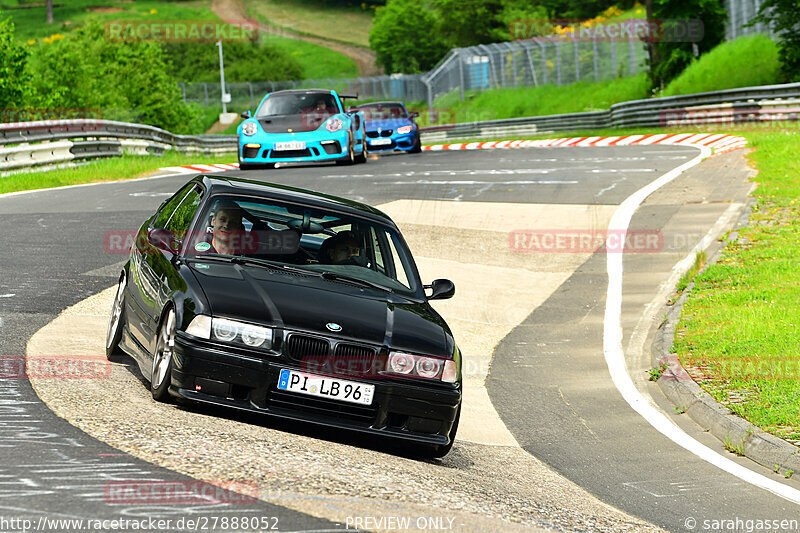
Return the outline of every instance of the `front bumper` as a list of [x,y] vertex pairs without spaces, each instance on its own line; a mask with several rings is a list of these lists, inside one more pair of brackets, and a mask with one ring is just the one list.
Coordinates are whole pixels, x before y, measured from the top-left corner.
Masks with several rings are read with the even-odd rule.
[[[400,134],[394,134],[389,137],[367,137],[368,148],[370,152],[395,151],[409,151],[413,149],[415,145],[417,137],[417,133],[412,131],[411,133],[399,135]],[[390,144],[372,144],[376,141],[381,142],[387,139],[390,141]]]
[[278,377],[281,369],[302,370],[299,363],[289,361],[278,356],[262,355],[247,355],[207,344],[179,333],[175,340],[175,355],[170,390],[173,394],[195,402],[214,404],[285,419],[299,420],[319,425],[380,435],[434,445],[447,445],[450,441],[449,436],[461,399],[461,385],[423,382],[397,379],[360,379],[349,376],[335,376],[344,379],[366,383],[376,386],[372,404],[368,406],[277,390]]
[[[240,135],[238,148],[240,162],[247,163],[271,163],[321,161],[331,161],[340,160],[348,156],[348,130],[322,135],[318,132],[297,134],[290,137],[282,134],[259,134],[251,136]],[[275,150],[275,144],[288,141],[298,141],[305,144],[304,148],[296,150]]]

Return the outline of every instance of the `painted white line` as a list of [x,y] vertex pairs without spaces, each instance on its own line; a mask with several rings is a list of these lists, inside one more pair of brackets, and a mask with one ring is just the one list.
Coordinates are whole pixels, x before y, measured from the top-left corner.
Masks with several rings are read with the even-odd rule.
[[[658,431],[683,448],[705,461],[733,475],[742,480],[800,505],[800,491],[749,469],[719,454],[691,437],[678,427],[639,392],[627,370],[622,342],[621,310],[622,300],[623,254],[607,254],[607,268],[609,279],[606,302],[603,345],[604,355],[613,383],[630,406]],[[707,147],[698,147],[702,150],[700,155],[670,171],[628,197],[616,210],[608,227],[609,235],[626,232],[635,211],[648,196],[677,177],[684,171],[696,165],[711,155],[711,149]]]
[[15,293],[6,293],[8,294],[4,294],[0,295],[0,298],[7,298],[14,297],[15,295]]
[[635,143],[646,137],[643,135],[631,135],[624,138],[615,144],[617,146],[626,146]]
[[529,184],[577,184],[581,182],[574,180],[528,180],[506,181],[486,181],[464,180],[414,180],[412,181],[373,182],[377,184],[386,184],[407,185],[411,184],[440,185],[516,185],[520,184],[524,185]]
[[594,146],[608,146],[613,142],[620,140],[623,137],[617,136],[611,136],[613,137],[608,137],[600,140],[595,143],[594,142]]

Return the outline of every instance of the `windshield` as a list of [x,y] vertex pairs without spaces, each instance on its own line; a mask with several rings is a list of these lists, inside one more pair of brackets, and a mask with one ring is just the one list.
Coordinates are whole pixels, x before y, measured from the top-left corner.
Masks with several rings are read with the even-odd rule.
[[311,113],[331,115],[335,114],[339,112],[335,97],[329,93],[290,93],[288,94],[274,94],[269,96],[262,104],[257,112],[256,117],[261,118],[273,116],[307,114]]
[[363,113],[366,120],[377,120],[398,119],[407,118],[407,113],[402,105],[382,104],[380,105],[373,105],[361,106],[357,109]]
[[200,258],[211,255],[233,258],[239,257],[256,259],[317,273],[334,273],[329,279],[355,278],[404,295],[417,297],[419,289],[418,275],[403,241],[394,229],[365,219],[316,208],[310,208],[273,201],[224,195],[218,195],[213,197],[198,220],[199,228],[186,239],[185,254]]

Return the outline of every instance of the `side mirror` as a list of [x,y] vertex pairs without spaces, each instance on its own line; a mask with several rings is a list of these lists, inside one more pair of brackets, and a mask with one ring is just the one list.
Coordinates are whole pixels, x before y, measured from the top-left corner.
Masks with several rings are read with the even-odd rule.
[[430,288],[432,291],[431,295],[427,297],[428,300],[443,299],[448,299],[453,297],[455,293],[455,286],[453,282],[447,279],[436,279],[429,285],[424,286],[424,288]]
[[410,117],[413,119],[414,118],[418,118],[420,116],[419,112],[414,111],[410,113]]
[[151,229],[148,235],[148,241],[151,246],[162,251],[172,254],[176,254],[180,248],[181,242],[173,237],[172,232],[164,229]]
[[247,110],[243,112],[242,111],[241,116],[243,119],[247,119],[251,118],[251,114],[249,110]]

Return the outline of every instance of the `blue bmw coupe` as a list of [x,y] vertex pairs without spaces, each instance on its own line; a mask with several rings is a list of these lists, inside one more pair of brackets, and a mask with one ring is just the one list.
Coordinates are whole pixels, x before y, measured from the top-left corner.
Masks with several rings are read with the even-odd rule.
[[413,120],[420,115],[416,112],[409,113],[402,102],[374,102],[351,108],[362,113],[366,122],[366,135],[369,150],[374,152],[383,151],[403,151],[413,153],[419,153],[421,149],[420,133],[417,125]]

